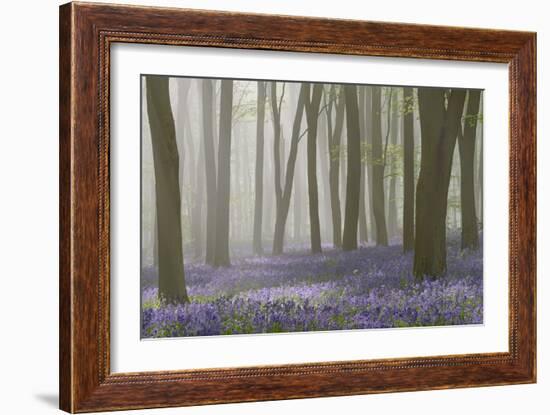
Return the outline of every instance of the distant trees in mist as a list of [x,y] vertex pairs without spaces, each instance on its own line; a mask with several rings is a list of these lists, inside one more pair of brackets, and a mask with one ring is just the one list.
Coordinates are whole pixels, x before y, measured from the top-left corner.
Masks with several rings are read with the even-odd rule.
[[446,268],[447,229],[460,230],[463,250],[478,249],[482,208],[481,91],[460,89],[395,87],[263,81],[243,81],[145,76],[143,86],[145,91],[142,163],[142,243],[147,260],[158,267],[160,296],[171,302],[188,302],[183,261],[202,261],[214,267],[231,266],[231,256],[249,252],[258,255],[280,255],[289,249],[308,248],[313,255],[328,247],[351,251],[370,243],[383,246],[393,243],[402,243],[404,253],[414,251],[414,275],[419,279],[444,275]]

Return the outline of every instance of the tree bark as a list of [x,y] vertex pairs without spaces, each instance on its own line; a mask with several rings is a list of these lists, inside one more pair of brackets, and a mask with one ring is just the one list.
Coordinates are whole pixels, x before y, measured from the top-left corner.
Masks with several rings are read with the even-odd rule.
[[372,152],[373,176],[372,181],[373,193],[372,191],[374,217],[376,225],[376,245],[383,246],[388,246],[388,241],[385,214],[384,177],[384,158],[382,140],[381,117],[381,87],[373,87],[372,92],[372,116],[373,122]]
[[[331,95],[326,113],[328,134],[329,133],[328,151],[330,163],[329,164],[329,177],[330,199],[332,218],[332,227],[333,245],[336,247],[342,247],[342,224],[339,193],[340,155],[341,137],[343,128],[345,100],[342,88],[337,97],[336,88],[332,86],[330,92]],[[336,109],[335,125],[333,130],[332,123],[332,109],[335,105]]]
[[407,86],[404,90],[404,110],[403,129],[404,135],[403,140],[404,152],[403,163],[404,163],[403,174],[403,251],[406,252],[412,251],[414,247],[414,134],[413,111],[414,100],[413,95],[413,89]]
[[309,203],[311,250],[312,253],[322,253],[321,244],[319,213],[318,193],[317,172],[317,131],[318,115],[323,88],[322,84],[314,84],[311,99],[309,97],[310,84],[306,84],[308,95],[305,108],[308,128],[307,133],[307,167],[308,189]]
[[477,120],[480,104],[481,90],[469,90],[467,107],[463,134],[459,129],[459,134],[458,138],[460,158],[460,168],[461,210],[462,226],[461,239],[461,249],[477,249],[479,245],[476,213],[475,204],[474,181],[474,166],[477,124]]
[[263,254],[262,239],[262,222],[263,200],[263,173],[264,151],[264,129],[265,113],[266,85],[264,82],[259,81],[257,84],[257,112],[256,135],[256,152],[255,175],[255,204],[254,219],[253,242],[253,252],[258,255]]
[[343,250],[348,251],[357,249],[357,238],[360,200],[361,164],[361,145],[360,128],[357,97],[357,87],[354,85],[345,85],[344,91],[346,106],[347,146],[347,171],[346,194],[345,217],[343,240]]
[[233,97],[233,81],[225,79],[221,81],[220,112],[219,133],[218,156],[218,169],[216,207],[216,243],[214,265],[218,267],[230,265],[229,250],[229,216],[230,186],[230,172],[232,121]]
[[273,255],[279,255],[283,253],[285,227],[289,208],[291,195],[299,141],[300,139],[300,131],[306,100],[310,98],[307,93],[309,88],[306,89],[302,83],[294,120],[289,153],[286,171],[285,180],[281,202],[276,211],[275,232],[273,242]]
[[359,239],[361,243],[368,243],[368,229],[366,215],[365,192],[366,194],[366,179],[365,164],[362,159],[361,155],[365,146],[367,133],[366,108],[366,86],[362,86],[358,88],[358,105],[359,117],[360,139],[360,146],[359,150],[360,152],[361,170],[359,198]]
[[[390,141],[391,147],[390,156],[388,161],[390,177],[388,203],[388,226],[389,236],[393,237],[397,235],[397,204],[396,197],[397,175],[395,167],[395,150],[397,145],[398,133],[398,110],[397,105],[393,104],[389,110],[391,111],[391,120]],[[397,95],[397,89],[393,93]]]
[[370,224],[368,228],[371,236],[371,240],[376,241],[376,222],[374,216],[374,205],[372,187],[373,168],[372,157],[373,118],[372,103],[372,95],[373,87],[368,86],[366,92],[365,113],[371,115],[365,118],[366,124],[366,137],[365,146],[362,150],[362,158],[364,163],[365,175],[366,196],[367,196],[366,206],[368,207],[368,216]]
[[179,182],[179,160],[176,140],[175,125],[170,104],[169,89],[169,78],[162,76],[147,76],[146,83],[147,110],[150,124],[155,174],[156,198],[158,233],[159,281],[159,295],[163,300],[173,303],[182,303],[188,301],[184,271],[181,229],[181,202]]
[[216,200],[217,194],[215,150],[213,127],[213,87],[211,79],[202,79],[202,110],[203,132],[204,162],[206,182],[206,202],[207,206],[206,223],[206,252],[205,261],[207,264],[214,265],[216,238]]
[[280,104],[277,95],[277,82],[272,81],[270,85],[271,101],[271,105],[273,118],[274,138],[273,144],[274,166],[274,182],[275,194],[276,210],[279,210],[282,198],[281,177],[281,105],[283,97],[281,93],[281,99]]
[[453,156],[458,132],[460,128],[466,90],[458,89],[449,90],[446,106],[446,90],[441,88],[419,88],[418,95],[421,129],[421,144],[422,148],[420,172],[417,184],[416,199],[416,229],[414,267],[413,271],[416,279],[422,279],[426,276],[436,277],[440,276],[446,272],[446,225],[447,203]]

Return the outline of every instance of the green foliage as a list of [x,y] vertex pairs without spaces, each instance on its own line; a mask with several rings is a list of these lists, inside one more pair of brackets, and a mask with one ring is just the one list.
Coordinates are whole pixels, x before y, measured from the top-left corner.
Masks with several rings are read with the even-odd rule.
[[481,113],[477,114],[468,114],[462,117],[462,119],[465,124],[467,123],[470,127],[474,127],[478,123],[483,123],[483,115],[484,114]]

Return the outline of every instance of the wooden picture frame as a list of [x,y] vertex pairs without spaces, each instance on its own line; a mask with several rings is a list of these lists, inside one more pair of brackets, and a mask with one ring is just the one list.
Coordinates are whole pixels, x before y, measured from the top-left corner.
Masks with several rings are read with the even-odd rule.
[[[60,7],[60,408],[69,412],[83,412],[329,396],[527,383],[536,382],[536,33],[282,16],[98,4],[70,3]],[[117,42],[287,51],[504,63],[509,65],[510,178],[509,199],[509,352],[395,359],[294,364],[273,366],[135,373],[111,373],[109,321],[110,282],[109,161],[109,94],[110,46]]]

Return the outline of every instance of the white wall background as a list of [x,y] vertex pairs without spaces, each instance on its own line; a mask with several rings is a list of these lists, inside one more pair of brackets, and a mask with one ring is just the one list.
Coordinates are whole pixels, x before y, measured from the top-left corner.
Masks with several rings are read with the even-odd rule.
[[[5,2],[2,7],[0,85],[0,273],[2,281],[0,295],[0,380],[2,393],[0,412],[14,414],[25,413],[40,414],[57,413],[58,269],[58,60],[58,0],[29,0],[17,2]],[[550,292],[546,273],[550,272],[550,262],[546,253],[550,248],[548,217],[544,213],[550,211],[550,192],[545,184],[550,178],[550,164],[543,158],[550,156],[550,145],[546,139],[549,123],[543,115],[548,112],[549,88],[544,82],[544,70],[550,59],[548,13],[544,2],[535,0],[487,2],[459,0],[450,7],[439,1],[394,0],[383,2],[359,2],[352,0],[264,0],[260,1],[234,0],[143,1],[133,0],[134,4],[161,5],[223,10],[346,18],[538,31],[538,151],[539,215],[538,222],[539,384],[529,385],[438,391],[226,405],[146,411],[140,413],[175,414],[227,414],[332,413],[362,414],[366,412],[390,414],[453,414],[484,413],[513,414],[521,413],[546,414],[550,405],[550,345],[549,341],[550,301],[544,301]]]

